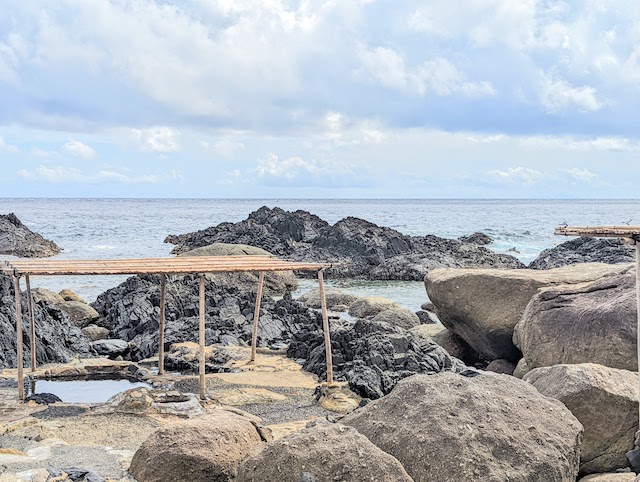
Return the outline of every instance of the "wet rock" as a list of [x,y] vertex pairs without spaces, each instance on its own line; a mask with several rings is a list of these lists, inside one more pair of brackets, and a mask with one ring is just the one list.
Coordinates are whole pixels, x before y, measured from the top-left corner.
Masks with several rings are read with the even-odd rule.
[[581,449],[581,462],[580,469],[582,473],[595,473],[612,471],[627,466],[626,453],[634,448],[634,437],[638,427],[638,373],[615,369],[588,363],[575,365],[559,365],[551,367],[536,368],[525,375],[523,379],[533,385],[542,394],[561,401],[585,427]]
[[470,269],[449,269],[432,271],[425,279],[425,285],[429,298],[435,305],[438,318],[448,329],[465,340],[484,360],[505,359],[516,362],[521,358],[521,352],[513,343],[514,326],[519,322],[529,302],[540,288],[565,284],[577,284],[628,271],[630,266],[615,266],[597,263],[590,263],[544,271],[536,270]]
[[31,395],[25,399],[26,403],[31,401],[38,404],[42,404],[47,405],[58,402],[63,402],[60,398],[54,394],[48,393],[40,393]]
[[88,304],[78,301],[65,301],[58,306],[63,311],[64,311],[72,322],[78,326],[81,327],[85,326],[95,321],[99,318],[98,312]]
[[[342,309],[338,310],[335,308],[338,306],[348,306],[360,298],[355,295],[333,287],[325,287],[325,297],[328,309],[334,310],[339,311],[347,311]],[[308,291],[301,295],[297,300],[303,303],[309,308],[320,309],[321,307],[320,292],[319,287]]]
[[529,264],[529,268],[534,269],[550,269],[578,263],[588,263],[597,262],[611,264],[632,263],[635,259],[635,251],[633,246],[621,244],[618,239],[605,239],[581,237],[572,239],[553,248],[546,249],[533,261]]
[[[358,320],[355,324],[336,327],[331,331],[332,349],[334,368],[334,379],[341,381],[347,381],[351,390],[363,397],[375,399],[383,396],[391,391],[398,381],[416,373],[435,373],[446,370],[459,371],[466,369],[463,363],[451,356],[431,340],[420,335],[386,323],[367,320]],[[319,323],[294,335],[287,354],[294,359],[305,359],[303,366],[305,370],[317,374],[323,380],[326,376],[326,365],[323,334]]]
[[[68,362],[75,356],[88,357],[93,356],[88,339],[77,326],[70,321],[66,314],[53,304],[43,300],[34,304],[36,324],[36,358],[38,365],[56,362],[64,363]],[[14,286],[10,277],[0,275],[0,367],[16,367],[15,303]],[[23,316],[23,360],[29,360],[29,316]],[[23,314],[27,314],[27,299],[23,292]]]
[[109,335],[109,330],[92,324],[82,328],[82,332],[92,341],[102,340],[103,339],[107,339]]
[[430,312],[422,310],[415,312],[419,319],[421,324],[437,324],[438,322],[434,317],[434,315]]
[[103,340],[98,340],[91,343],[91,347],[100,355],[105,356],[111,359],[114,359],[119,356],[125,355],[129,348],[128,342],[118,339],[101,339]]
[[241,464],[237,482],[317,482],[334,480],[344,482],[413,482],[397,459],[379,449],[353,428],[326,422],[317,421],[312,423],[306,428],[285,438],[271,442],[260,452],[250,457]]
[[[129,342],[131,360],[138,360],[157,355],[158,349],[158,328],[160,297],[160,286],[158,276],[133,276],[120,285],[100,295],[93,305],[102,317],[95,323],[110,330],[110,335]],[[207,345],[224,342],[228,344],[241,344],[251,342],[252,325],[256,293],[239,290],[235,287],[219,286],[214,280],[206,279],[205,316],[205,336]],[[165,346],[166,351],[173,343],[198,342],[199,309],[198,276],[171,276],[167,282]],[[320,314],[310,310],[292,299],[288,293],[282,299],[275,301],[265,296],[262,301],[258,335],[258,346],[267,347],[275,343],[288,343],[292,334],[321,318]]]
[[476,232],[470,235],[462,236],[458,238],[460,241],[474,244],[479,245],[488,245],[494,242],[493,238],[486,234],[481,232]]
[[[272,256],[269,252],[260,248],[243,244],[214,243],[210,245],[204,246],[179,254],[179,256]],[[286,292],[295,291],[299,285],[293,272],[289,271],[282,272],[279,271],[275,272],[265,272],[264,279],[263,291],[265,295],[282,295]],[[238,273],[221,273],[207,274],[208,278],[218,285],[232,287],[245,291],[257,291],[258,277],[255,273],[247,272],[240,272]]]
[[514,343],[521,349],[529,369],[562,364],[596,363],[601,365],[633,371],[637,371],[637,313],[635,289],[635,270],[625,274],[607,277],[579,286],[560,286],[544,290],[532,298],[514,332]]
[[221,410],[216,410],[209,414],[162,427],[150,436],[135,453],[128,471],[140,482],[165,482],[171,480],[187,480],[191,482],[234,481],[240,462],[250,455],[251,451],[262,443],[262,438],[252,421],[240,415]]
[[461,241],[441,238],[434,236],[408,236],[390,228],[378,226],[362,219],[347,217],[331,225],[316,216],[304,211],[287,212],[279,208],[263,207],[249,215],[246,220],[236,223],[226,223],[188,234],[168,236],[165,241],[176,245],[173,252],[178,253],[214,243],[242,243],[260,247],[278,256],[295,260],[318,261],[334,261],[339,262],[327,271],[330,277],[349,278],[421,280],[429,270],[441,267],[498,267],[521,268],[525,266],[512,256],[494,253],[483,247]]
[[544,396],[527,383],[512,377],[487,373],[471,377],[450,373],[439,373],[432,375],[415,375],[399,382],[393,391],[382,399],[371,402],[342,419],[342,423],[355,428],[381,449],[397,458],[411,477],[417,481],[461,481],[488,482],[498,481],[527,482],[531,481],[560,482],[575,482],[578,470],[582,426],[562,403]]
[[5,215],[0,215],[0,254],[31,258],[37,258],[54,256],[58,254],[62,251],[54,242],[46,239],[39,234],[32,231],[27,227],[12,213]]

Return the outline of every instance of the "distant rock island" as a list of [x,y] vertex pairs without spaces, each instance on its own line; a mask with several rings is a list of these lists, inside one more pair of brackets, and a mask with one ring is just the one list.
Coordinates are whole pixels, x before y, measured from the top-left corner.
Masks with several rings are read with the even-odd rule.
[[320,261],[337,263],[327,273],[334,278],[360,278],[372,280],[410,280],[421,281],[428,272],[436,268],[454,267],[517,268],[526,267],[517,258],[504,254],[498,254],[474,243],[428,235],[424,236],[409,236],[387,227],[382,227],[368,221],[349,216],[332,225],[317,216],[302,210],[291,212],[278,208],[263,207],[249,215],[247,219],[237,223],[226,222],[203,230],[185,234],[168,236],[164,241],[176,245],[172,252],[178,254],[215,243],[225,243],[246,244],[262,248],[278,256],[294,260]]
[[63,250],[52,241],[47,239],[39,234],[32,231],[21,222],[15,214],[11,213],[6,215],[0,215],[0,254],[31,258],[37,258],[55,256]]

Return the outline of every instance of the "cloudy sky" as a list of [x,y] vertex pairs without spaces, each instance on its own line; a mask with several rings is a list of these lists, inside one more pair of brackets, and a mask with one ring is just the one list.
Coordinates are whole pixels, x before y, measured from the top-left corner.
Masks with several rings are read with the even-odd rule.
[[640,11],[637,0],[459,0],[455,1],[297,0],[59,0],[55,2],[0,0],[0,180],[3,196],[134,197],[390,198],[637,198],[640,179]]

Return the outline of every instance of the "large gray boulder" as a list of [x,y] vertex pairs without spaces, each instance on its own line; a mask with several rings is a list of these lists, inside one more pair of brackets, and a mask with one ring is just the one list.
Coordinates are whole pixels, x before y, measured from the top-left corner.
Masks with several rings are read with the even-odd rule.
[[[244,244],[218,243],[196,248],[178,255],[183,257],[196,256],[273,256],[267,251],[257,247]],[[271,271],[265,272],[263,290],[265,295],[282,295],[286,292],[296,290],[298,286],[297,278],[292,271]],[[251,292],[257,292],[258,276],[252,272],[231,272],[229,273],[222,273],[208,274],[207,277],[213,282],[219,285],[232,287]]]
[[73,323],[80,327],[86,326],[97,320],[100,316],[96,310],[91,306],[83,302],[77,301],[64,301],[57,306],[66,314]]
[[582,425],[562,403],[544,396],[527,383],[509,376],[485,373],[472,377],[449,373],[441,373],[433,375],[416,375],[400,381],[391,393],[382,399],[371,402],[340,421],[355,428],[381,449],[397,458],[415,481],[441,482],[456,481],[492,482],[497,481],[524,482],[575,482],[578,471]]
[[[341,306],[348,306],[355,302],[359,297],[351,293],[332,287],[325,287],[325,298],[328,309],[334,309]],[[304,303],[307,307],[315,309],[321,309],[320,288],[316,288],[303,293],[297,300],[300,302]]]
[[129,471],[138,482],[157,482],[176,481],[207,482],[214,481],[219,482],[234,481],[240,462],[248,456],[254,448],[261,444],[262,440],[260,433],[251,420],[235,413],[222,410],[216,410],[207,415],[163,426],[151,435],[141,446],[133,457]]
[[559,285],[583,283],[630,270],[628,265],[619,266],[596,263],[590,263],[545,271],[533,270],[471,269],[448,269],[434,270],[425,277],[425,285],[430,300],[434,303],[438,317],[448,329],[465,340],[485,360],[504,359],[517,362],[522,355],[512,341],[514,327],[520,320],[529,301],[541,288]]
[[538,389],[542,394],[561,401],[583,425],[584,431],[581,449],[581,473],[595,473],[612,471],[627,466],[626,453],[634,448],[635,433],[638,429],[638,374],[625,370],[614,369],[590,363],[574,365],[558,365],[550,367],[537,368],[526,374],[523,379]]
[[245,460],[240,466],[237,482],[310,482],[314,481],[369,482],[413,482],[398,460],[381,450],[353,428],[338,424],[331,424],[327,422],[314,422],[306,429],[284,438],[270,443],[260,452]]
[[0,254],[21,257],[36,258],[53,256],[59,254],[62,250],[53,241],[46,239],[39,234],[32,231],[27,227],[12,213],[5,215],[0,215]]
[[521,350],[527,365],[530,369],[561,364],[595,363],[609,367],[637,371],[637,314],[635,290],[635,270],[623,275],[609,276],[591,283],[579,286],[560,286],[545,290],[534,296],[514,331],[514,342]]
[[413,311],[401,307],[399,308],[392,308],[380,312],[373,317],[373,322],[383,322],[406,329],[410,329],[419,325],[420,325],[420,319]]

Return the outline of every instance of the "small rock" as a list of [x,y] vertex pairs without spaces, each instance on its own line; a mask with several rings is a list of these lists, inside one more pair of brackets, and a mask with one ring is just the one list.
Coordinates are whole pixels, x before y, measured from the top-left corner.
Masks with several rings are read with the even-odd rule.
[[24,400],[27,402],[32,401],[38,404],[42,404],[46,405],[58,402],[63,402],[60,398],[54,394],[48,393],[40,393],[31,395]]
[[113,359],[118,356],[122,355],[126,353],[129,347],[127,342],[123,340],[117,339],[101,339],[103,340],[98,340],[91,343],[91,347],[100,355],[106,356]]
[[485,369],[485,371],[493,372],[500,374],[513,375],[516,365],[508,360],[503,359],[499,359],[491,362]]
[[365,298],[360,298],[351,304],[348,311],[349,315],[360,318],[374,316],[383,311],[393,309],[403,309],[400,305],[388,299],[381,297],[363,297]]
[[60,309],[65,312],[71,321],[78,326],[82,327],[87,325],[99,318],[99,314],[94,308],[87,304],[79,301],[65,301],[59,305]]
[[401,308],[392,308],[380,312],[373,317],[373,321],[387,323],[393,326],[398,326],[407,330],[421,324],[418,316],[413,312],[407,309],[399,307]]
[[82,332],[92,341],[102,340],[107,338],[109,334],[109,330],[105,328],[92,324],[82,328]]
[[76,293],[69,289],[64,289],[59,292],[59,295],[66,301],[75,301],[79,302],[87,304],[86,303],[86,301]]

